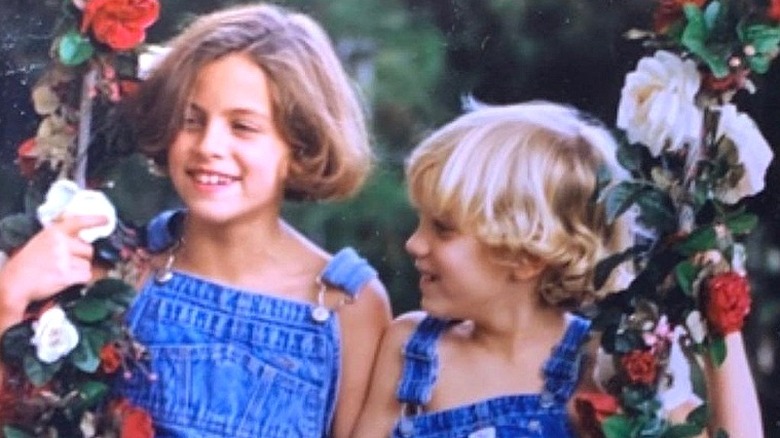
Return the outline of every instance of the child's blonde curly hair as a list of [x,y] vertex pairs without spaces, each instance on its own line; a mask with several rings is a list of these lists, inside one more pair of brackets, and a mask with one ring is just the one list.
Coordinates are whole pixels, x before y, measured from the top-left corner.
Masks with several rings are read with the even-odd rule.
[[616,268],[601,290],[595,290],[593,283],[595,266],[600,259],[630,246],[630,215],[625,215],[615,223],[607,223],[604,208],[595,201],[600,172],[606,170],[611,174],[611,185],[629,175],[616,161],[616,144],[610,133],[599,123],[582,117],[578,111],[568,106],[538,101],[504,106],[475,105],[473,109],[442,128],[422,142],[409,157],[406,170],[410,196],[416,207],[435,217],[445,218],[462,232],[470,233],[489,248],[499,261],[535,260],[543,262],[545,267],[540,292],[549,303],[569,307],[576,307],[625,286],[630,274],[627,267]]

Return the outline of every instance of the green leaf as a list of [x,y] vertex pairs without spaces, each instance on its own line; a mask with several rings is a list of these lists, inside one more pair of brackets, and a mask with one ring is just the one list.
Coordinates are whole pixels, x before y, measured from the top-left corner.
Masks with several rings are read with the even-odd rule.
[[731,218],[726,219],[725,224],[730,231],[735,235],[748,234],[756,227],[759,221],[757,215],[749,213],[743,213]]
[[724,430],[725,429],[719,428],[715,434],[714,438],[729,438],[729,434]]
[[672,425],[660,438],[687,438],[699,436],[703,429],[703,426],[696,424],[685,422],[687,423],[683,423]]
[[608,188],[604,191],[601,201],[605,207],[605,211],[608,221],[612,222],[636,202],[637,197],[642,189],[642,185],[632,182],[624,181],[616,185]]
[[677,226],[677,221],[674,207],[668,193],[655,187],[645,187],[636,198],[636,202],[640,208],[640,216],[645,224],[663,233],[673,231]]
[[98,381],[90,380],[79,384],[76,388],[78,391],[80,396],[77,402],[73,408],[78,411],[81,411],[85,409],[89,409],[99,404],[106,396],[109,393],[110,387],[104,383]]
[[717,245],[717,236],[715,230],[711,227],[708,226],[694,230],[684,241],[677,246],[677,250],[684,255],[691,255],[698,252],[715,248]]
[[675,276],[677,283],[685,294],[692,297],[692,285],[698,272],[697,268],[690,260],[686,260],[675,265]]
[[4,362],[21,366],[25,355],[29,353],[34,349],[29,340],[33,337],[33,331],[29,323],[24,322],[16,325],[6,330],[2,337],[2,358]]
[[48,383],[57,371],[61,368],[62,360],[49,364],[39,361],[33,352],[24,356],[23,363],[24,371],[28,378],[35,386],[40,387]]
[[98,368],[100,364],[99,354],[104,345],[110,340],[110,336],[102,330],[96,328],[86,327],[82,327],[79,331],[80,340],[77,346],[68,357],[74,366],[83,371],[89,373],[94,373]]
[[620,165],[630,172],[637,172],[641,171],[643,163],[653,159],[646,147],[640,144],[631,144],[626,141],[620,143],[617,152],[617,158]]
[[34,438],[33,436],[19,429],[12,426],[3,426],[3,438]]
[[17,213],[5,217],[0,220],[0,250],[7,253],[14,249],[22,246],[36,233],[41,229],[40,225],[37,220],[33,216],[22,213]]
[[681,37],[681,43],[689,50],[707,64],[715,77],[720,78],[726,77],[729,73],[729,68],[725,59],[712,52],[707,43],[710,36],[710,32],[703,14],[699,7],[691,3],[686,3],[683,7],[687,20],[687,24]]
[[105,278],[95,282],[86,292],[86,296],[100,300],[109,300],[118,306],[117,310],[125,310],[133,300],[136,294],[136,290],[129,284],[122,280],[111,278]]
[[59,59],[64,65],[71,66],[79,65],[89,59],[94,53],[94,48],[88,38],[73,30],[71,30],[62,36],[59,41],[58,48],[58,55]]
[[709,411],[707,403],[703,403],[689,413],[686,418],[687,422],[703,427],[707,425],[708,420],[709,416]]
[[602,425],[602,429],[606,438],[624,438],[632,436],[632,432],[634,427],[633,421],[628,417],[624,415],[619,414],[617,415],[613,415],[605,419]]
[[86,296],[79,300],[78,300],[71,310],[72,315],[79,321],[87,323],[97,322],[105,319],[111,315],[111,309],[108,302],[106,300],[88,296]]
[[712,360],[716,367],[719,367],[724,361],[726,357],[727,352],[727,348],[725,342],[724,337],[720,336],[714,336],[711,340],[710,344],[708,349]]

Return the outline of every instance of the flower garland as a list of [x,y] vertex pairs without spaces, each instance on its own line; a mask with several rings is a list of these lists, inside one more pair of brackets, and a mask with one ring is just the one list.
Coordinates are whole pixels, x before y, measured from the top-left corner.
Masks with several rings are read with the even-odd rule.
[[[771,0],[768,5],[750,0],[658,0],[652,30],[631,30],[626,37],[643,40],[649,52],[626,77],[617,114],[617,127],[626,138],[617,154],[620,162],[634,177],[599,194],[611,221],[630,210],[636,211],[642,231],[641,244],[602,262],[597,270],[597,282],[604,280],[613,266],[630,259],[638,264],[637,276],[627,289],[601,302],[594,324],[604,331],[597,366],[602,372],[601,384],[614,401],[597,398],[577,406],[596,435],[610,437],[692,437],[705,429],[708,414],[701,364],[705,358],[718,366],[727,358],[725,335],[741,330],[751,305],[750,286],[745,267],[745,249],[742,241],[758,222],[738,202],[764,189],[764,175],[774,154],[751,117],[739,111],[731,98],[740,91],[756,92],[751,76],[765,73],[780,50],[780,0]],[[704,403],[690,414],[685,423],[673,425],[666,420],[664,410],[683,400],[675,399],[681,386],[685,395],[694,392]]]
[[152,59],[143,45],[146,29],[158,19],[160,7],[158,0],[62,0],[63,16],[51,48],[52,63],[32,89],[33,105],[41,120],[36,134],[18,148],[18,164],[21,172],[29,181],[24,210],[0,219],[0,254],[12,254],[45,225],[67,212],[105,215],[109,220],[106,226],[81,231],[80,238],[93,243],[100,279],[89,285],[68,288],[46,301],[30,305],[23,321],[7,330],[2,337],[0,388],[0,423],[4,437],[152,437],[153,431],[149,414],[111,393],[111,381],[124,374],[145,354],[143,347],[134,342],[124,326],[124,314],[134,296],[135,257],[141,240],[138,233],[118,220],[113,206],[103,192],[86,188],[98,187],[101,182],[88,175],[87,156],[100,162],[107,147],[94,122],[135,89],[136,83],[144,77]]

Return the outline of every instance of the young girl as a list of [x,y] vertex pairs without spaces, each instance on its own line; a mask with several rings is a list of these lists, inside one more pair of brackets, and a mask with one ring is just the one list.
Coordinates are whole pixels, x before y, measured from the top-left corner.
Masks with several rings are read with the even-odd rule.
[[[137,368],[119,390],[152,415],[158,436],[219,437],[283,437],[348,436],[366,395],[372,361],[390,316],[386,294],[373,269],[350,248],[331,256],[279,218],[283,199],[329,200],[349,196],[362,185],[370,165],[371,155],[360,105],[325,33],[311,18],[270,5],[254,5],[225,10],[199,18],[171,43],[172,50],[143,85],[133,107],[142,149],[166,169],[187,211],[160,216],[149,225],[149,241],[158,249],[175,240],[146,280],[127,317],[131,332],[151,353],[147,372]],[[77,238],[78,230],[101,223],[93,217],[66,217],[47,227],[0,270],[0,306],[3,328],[20,319],[27,304],[57,291],[64,285],[88,281],[91,247]],[[44,252],[57,254],[54,263],[69,277],[32,284],[40,268],[33,257]]]
[[[532,436],[571,437],[576,429],[570,418],[574,391],[596,391],[591,370],[583,371],[583,354],[599,344],[588,341],[589,321],[566,311],[626,284],[632,278],[627,267],[615,270],[603,290],[592,290],[595,263],[605,256],[630,244],[630,216],[608,225],[603,211],[592,202],[600,169],[609,169],[614,183],[626,174],[616,163],[614,143],[606,129],[580,118],[575,110],[556,104],[539,102],[495,107],[481,107],[466,114],[434,133],[410,154],[407,170],[410,197],[419,214],[419,225],[405,245],[420,273],[423,311],[400,316],[385,334],[375,366],[371,390],[353,437],[483,438]],[[670,411],[691,411],[690,398],[682,396]],[[729,360],[744,360],[744,352],[730,347]],[[743,429],[730,429],[733,436],[754,436]],[[757,409],[745,418],[756,419]],[[751,384],[749,373],[741,384]]]

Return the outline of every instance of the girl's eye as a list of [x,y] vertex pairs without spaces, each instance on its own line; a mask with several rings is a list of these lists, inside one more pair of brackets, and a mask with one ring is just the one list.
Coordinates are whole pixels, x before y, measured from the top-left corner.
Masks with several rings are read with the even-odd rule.
[[233,129],[240,132],[249,133],[256,133],[261,130],[254,124],[247,122],[233,122]]
[[183,128],[189,130],[199,128],[203,125],[202,117],[199,117],[198,115],[190,113],[185,113],[183,123]]
[[455,227],[451,224],[447,222],[440,220],[433,220],[432,225],[434,230],[438,235],[445,236],[452,234],[456,231]]

